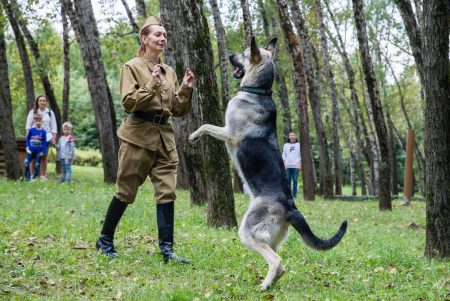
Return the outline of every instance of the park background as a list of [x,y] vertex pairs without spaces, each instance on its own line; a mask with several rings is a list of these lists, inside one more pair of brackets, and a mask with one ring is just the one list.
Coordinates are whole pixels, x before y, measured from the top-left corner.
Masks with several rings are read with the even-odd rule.
[[[2,178],[0,194],[4,220],[2,232],[2,295],[94,299],[106,296],[131,299],[147,294],[171,281],[161,270],[180,275],[177,267],[155,265],[151,258],[135,265],[144,290],[134,285],[119,288],[114,285],[129,280],[128,271],[111,269],[112,264],[94,256],[92,245],[107,202],[114,190],[118,143],[115,131],[125,116],[119,94],[120,66],[136,55],[138,30],[146,16],[161,15],[169,35],[164,60],[181,75],[185,67],[191,67],[198,76],[192,111],[186,118],[173,120],[180,161],[178,185],[180,209],[188,217],[180,216],[181,245],[188,250],[194,245],[202,255],[197,259],[203,266],[209,253],[216,260],[224,250],[207,245],[221,232],[224,245],[231,250],[231,263],[216,261],[204,275],[194,267],[178,293],[175,281],[159,298],[240,299],[294,299],[299,296],[309,299],[404,299],[442,300],[448,297],[449,280],[448,263],[424,258],[449,257],[449,186],[449,142],[448,55],[448,3],[398,0],[348,1],[152,1],[2,1],[0,8],[1,134],[6,164],[2,165],[7,178],[20,181],[12,182]],[[298,205],[322,236],[328,236],[342,219],[349,219],[348,245],[344,241],[339,251],[317,254],[301,248],[296,234],[292,232],[281,256],[297,265],[271,294],[260,295],[254,290],[264,267],[257,257],[252,257],[258,268],[246,266],[246,273],[238,256],[253,256],[239,245],[235,230],[248,201],[221,142],[206,137],[195,147],[187,143],[188,134],[204,123],[222,124],[225,104],[239,90],[239,82],[233,79],[226,54],[242,51],[254,35],[262,48],[272,36],[278,38],[274,99],[278,108],[278,139],[281,147],[290,128],[300,134],[303,168]],[[57,174],[52,174],[53,182],[23,186],[14,138],[24,136],[26,116],[37,95],[46,94],[59,122],[69,120],[73,123],[78,149],[73,187],[55,185]],[[152,228],[139,228],[147,220],[149,227],[154,224],[151,185],[145,185],[135,212],[123,228],[131,227],[145,238],[122,267],[145,254],[144,248],[154,255],[153,240],[145,236]],[[407,130],[415,132],[412,207],[402,207]],[[338,263],[326,275],[334,279],[321,286],[310,284],[321,261]],[[80,257],[88,259],[87,269],[74,279]],[[212,271],[219,266],[230,268],[221,278]],[[76,219],[65,231],[65,212]],[[156,279],[144,276],[153,265]],[[230,275],[233,280],[224,287],[219,282]],[[188,281],[194,276],[203,279],[197,286]],[[338,275],[354,275],[344,284]],[[244,285],[234,273],[245,273]],[[42,257],[48,247],[57,253]],[[195,225],[200,225],[206,236],[200,235]],[[53,269],[47,269],[55,257],[57,262]],[[283,282],[292,291],[284,293]],[[349,262],[349,251],[357,251]],[[302,275],[306,269],[313,275]],[[104,285],[99,294],[95,289]]]

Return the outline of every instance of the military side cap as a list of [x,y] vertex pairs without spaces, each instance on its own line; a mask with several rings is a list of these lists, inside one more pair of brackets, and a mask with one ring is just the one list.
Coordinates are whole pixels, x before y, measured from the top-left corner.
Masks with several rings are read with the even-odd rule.
[[140,30],[139,37],[142,33],[143,29],[149,26],[154,25],[158,25],[163,26],[162,22],[161,21],[160,17],[154,16],[150,16],[152,17],[147,18]]

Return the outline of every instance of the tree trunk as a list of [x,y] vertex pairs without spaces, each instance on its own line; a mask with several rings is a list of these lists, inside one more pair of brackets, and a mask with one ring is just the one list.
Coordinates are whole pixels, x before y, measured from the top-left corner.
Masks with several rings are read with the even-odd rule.
[[320,87],[320,76],[319,65],[314,66],[314,56],[315,50],[305,26],[305,22],[299,7],[295,0],[289,0],[289,4],[292,12],[292,18],[300,38],[304,57],[304,66],[306,73],[306,77],[308,85],[308,94],[319,146],[319,194],[328,199],[333,197],[333,181],[331,163],[328,152],[328,145],[326,135],[323,126],[321,110],[321,102],[320,98],[321,94]]
[[[358,153],[354,151],[352,133],[354,128],[350,127],[349,128],[348,133],[347,135],[346,131],[341,123],[339,125],[342,133],[345,138],[349,151],[350,156],[349,157],[349,161],[350,181],[352,189],[352,195],[355,196],[357,195],[357,190],[355,176],[355,161],[358,165],[359,167],[360,162],[359,153]],[[362,178],[365,182],[365,175],[363,170],[362,174]]]
[[226,40],[225,31],[221,18],[219,9],[217,4],[217,0],[209,0],[211,7],[214,20],[215,29],[216,33],[218,50],[218,54],[220,67],[221,85],[221,91],[222,107],[224,112],[228,102],[230,98],[229,92],[228,71],[228,58],[227,56],[228,48]]
[[426,98],[425,121],[425,155],[427,159],[426,168],[427,177],[426,182],[426,238],[425,255],[429,258],[435,257],[450,258],[450,138],[450,88],[449,65],[449,27],[448,20],[449,16],[448,3],[444,0],[429,1],[425,0],[423,9],[424,21],[424,43],[423,51],[425,92]]
[[367,37],[366,27],[362,0],[352,0],[353,4],[355,23],[364,72],[366,82],[372,110],[378,139],[380,147],[381,162],[379,165],[378,189],[379,193],[379,206],[380,210],[392,210],[390,182],[390,170],[389,159],[390,157],[388,143],[387,131],[384,119],[383,112],[379,96],[378,85],[375,76],[372,64]]
[[3,16],[3,12],[0,6],[0,70],[3,70],[0,73],[0,119],[2,124],[0,127],[0,135],[1,147],[3,150],[6,164],[5,168],[6,172],[6,176],[8,179],[15,180],[19,179],[21,175],[21,170],[18,156],[18,152],[15,139],[12,115],[12,106],[10,89],[8,71],[8,64],[7,60],[5,36],[4,34],[6,26]]
[[[168,39],[168,47],[172,52],[172,59],[177,72],[180,78],[184,72],[184,68],[189,66],[197,76],[196,87],[192,101],[193,111],[188,115],[187,132],[183,133],[183,139],[187,139],[187,135],[204,123],[214,124],[220,126],[223,122],[215,77],[212,48],[209,36],[209,29],[201,5],[196,0],[160,0],[161,13],[166,30],[174,36],[180,37],[176,40]],[[207,213],[208,225],[215,227],[237,227],[228,156],[223,142],[210,137],[203,137],[201,141],[185,150],[186,166],[190,172],[196,172],[190,178],[196,175],[203,175],[199,184],[205,183],[206,197],[208,204]],[[195,161],[188,156],[197,150]],[[190,163],[196,164],[196,169],[190,169]],[[191,193],[195,193],[196,187],[191,187]]]
[[396,145],[394,135],[394,129],[393,123],[391,119],[390,114],[387,114],[388,125],[389,133],[389,143],[391,158],[390,157],[391,173],[391,182],[392,194],[397,196],[399,192],[398,187],[398,179],[397,162],[396,149]]
[[246,47],[250,47],[250,44],[253,33],[252,32],[251,18],[250,14],[249,7],[247,0],[240,0],[242,9],[243,16],[244,36],[245,43]]
[[316,10],[321,40],[323,61],[324,62],[325,72],[329,90],[329,95],[332,105],[332,132],[333,148],[334,170],[335,194],[340,196],[342,193],[342,181],[341,152],[339,133],[340,115],[338,105],[336,85],[330,64],[330,57],[328,48],[328,44],[322,12],[322,5],[320,0],[316,0]]
[[69,27],[66,12],[63,5],[61,5],[61,10],[63,30],[63,43],[64,65],[64,77],[63,81],[62,104],[62,118],[63,122],[69,120],[69,107],[70,85],[70,52],[69,31]]
[[364,79],[364,75],[361,65],[359,71],[360,77],[362,90],[363,106],[364,112],[366,113],[368,126],[366,126],[363,112],[360,116],[361,126],[364,138],[365,143],[365,147],[364,154],[369,165],[371,180],[369,188],[369,193],[374,196],[376,196],[378,192],[377,191],[378,167],[378,161],[379,154],[377,140],[376,136],[374,133],[372,123],[373,125],[373,115],[372,110],[369,105],[367,100],[365,91],[366,87]]
[[[189,190],[190,186],[189,171],[193,169],[188,168],[186,160],[186,154],[185,150],[188,146],[187,144],[188,142],[186,138],[187,126],[187,117],[181,118],[173,118],[173,127],[176,143],[177,153],[178,151],[179,162],[177,170],[177,188]],[[165,53],[166,64],[167,63],[173,66],[172,62],[174,62],[172,50],[167,50]],[[206,203],[206,197],[204,198],[198,198],[202,200],[202,204]]]
[[415,62],[421,84],[423,87],[423,70],[422,45],[422,38],[421,31],[419,26],[411,4],[409,0],[394,0],[401,14],[405,27],[409,42]]
[[27,97],[27,112],[34,108],[35,98],[34,83],[32,75],[32,71],[27,49],[25,43],[24,38],[20,30],[18,22],[16,17],[10,4],[7,0],[2,0],[3,5],[6,11],[7,16],[14,33],[16,43],[21,61],[24,79],[25,89]]
[[147,17],[146,11],[146,7],[145,0],[136,0],[136,5],[137,15],[138,21],[141,21],[146,19]]
[[[134,33],[135,32],[137,34],[139,33],[139,29],[138,25],[137,25],[132,13],[130,9],[126,0],[121,0],[122,3],[124,7],[129,20],[131,26]],[[138,40],[140,44],[140,40],[138,36]]]
[[116,133],[116,117],[110,89],[107,83],[106,76],[101,56],[99,36],[91,4],[89,0],[61,0],[69,17],[77,39],[83,59],[89,89],[95,115],[97,128],[99,135],[103,166],[104,176],[104,181],[108,183],[115,183],[117,176],[117,167],[118,139]]
[[[287,138],[289,133],[292,129],[292,121],[289,104],[289,99],[287,87],[283,69],[276,54],[274,58],[275,72],[275,76],[274,80],[276,89],[279,97],[282,111],[283,137]],[[271,36],[269,28],[269,21],[266,13],[265,6],[262,0],[258,0],[258,8],[260,12],[265,36],[266,40],[270,40]],[[277,26],[276,21],[274,17],[272,17],[271,20],[272,35],[277,36]]]
[[364,125],[364,121],[360,122],[360,116],[359,112],[360,108],[360,104],[355,87],[355,74],[347,54],[344,43],[340,34],[339,29],[335,20],[332,12],[327,2],[325,1],[331,20],[333,23],[336,30],[338,41],[336,41],[332,35],[328,35],[340,53],[346,73],[348,81],[351,98],[351,111],[348,111],[351,123],[355,129],[356,146],[355,153],[356,157],[355,158],[356,163],[360,172],[361,190],[361,195],[367,195],[367,189],[366,178],[360,154],[364,154],[369,166],[371,166],[372,157],[370,152],[368,152],[363,143],[361,131],[361,124]]
[[303,195],[305,200],[315,200],[315,184],[313,172],[313,164],[308,115],[308,108],[306,94],[306,81],[303,61],[303,57],[298,40],[293,30],[289,17],[287,5],[285,0],[277,0],[279,15],[286,45],[294,66],[293,84],[298,101],[298,115],[300,134],[301,152],[303,176]]
[[[416,140],[414,142],[414,149],[415,157],[419,165],[419,170],[420,186],[419,184],[421,195],[425,195],[426,172],[425,174],[426,166],[425,159],[422,153]],[[413,129],[413,127],[407,112],[404,101],[404,95],[400,83],[397,78],[393,69],[388,59],[384,59],[391,70],[391,73],[393,77],[397,87],[400,99],[401,109],[402,111],[408,126],[408,128]],[[406,151],[406,148],[403,149]]]
[[[218,5],[216,0],[209,0],[213,15],[214,21],[217,40],[219,63],[220,67],[221,89],[222,111],[224,116],[228,102],[230,99],[229,87],[228,76],[228,47],[226,42],[226,38],[224,26],[223,26]],[[243,185],[236,170],[233,167],[233,192],[243,192]]]

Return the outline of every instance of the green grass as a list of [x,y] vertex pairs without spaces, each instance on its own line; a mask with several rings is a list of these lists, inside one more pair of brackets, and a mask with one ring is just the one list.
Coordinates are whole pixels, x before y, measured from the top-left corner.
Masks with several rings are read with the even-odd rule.
[[[280,253],[286,270],[285,275],[267,292],[258,292],[258,285],[265,275],[267,267],[262,258],[241,245],[235,229],[231,230],[209,228],[206,223],[206,207],[190,207],[188,191],[179,191],[176,206],[176,252],[192,260],[192,265],[163,264],[156,243],[157,234],[152,186],[148,183],[143,186],[134,205],[130,206],[120,224],[116,236],[116,246],[121,255],[119,259],[111,260],[98,255],[94,247],[106,209],[115,190],[114,185],[103,185],[101,168],[74,167],[74,181],[71,186],[57,184],[56,176],[51,174],[49,182],[12,182],[0,177],[0,299],[78,300],[450,300],[450,262],[437,260],[428,261],[423,255],[425,236],[425,203],[414,201],[410,207],[400,206],[400,200],[393,202],[393,212],[379,212],[376,201],[350,202],[317,200],[313,202],[296,201],[316,235],[328,237],[334,233],[342,220],[349,219],[348,231],[342,242],[333,250],[326,252],[313,251],[305,246],[296,232],[292,230]],[[247,206],[247,196],[236,194],[237,215],[239,220]]]

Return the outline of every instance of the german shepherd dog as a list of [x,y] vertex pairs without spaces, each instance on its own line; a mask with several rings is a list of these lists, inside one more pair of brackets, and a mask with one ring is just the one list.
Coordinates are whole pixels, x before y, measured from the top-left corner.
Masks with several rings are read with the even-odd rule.
[[241,54],[231,54],[229,59],[234,68],[233,77],[242,79],[240,92],[228,102],[225,117],[225,127],[220,127],[208,124],[204,124],[188,137],[191,142],[195,141],[205,133],[225,142],[229,153],[243,182],[247,184],[250,190],[251,202],[240,224],[239,233],[241,241],[251,249],[257,252],[267,261],[269,268],[266,276],[260,286],[262,291],[266,289],[283,275],[284,269],[277,251],[287,236],[289,224],[294,227],[308,246],[317,250],[329,250],[339,243],[346,231],[347,221],[343,222],[335,235],[326,241],[314,235],[305,219],[296,207],[287,180],[284,166],[278,144],[276,129],[276,107],[271,97],[271,89],[274,77],[274,65],[272,60],[275,52],[276,38],[272,39],[266,48],[258,48],[256,41],[252,38],[251,47]]

